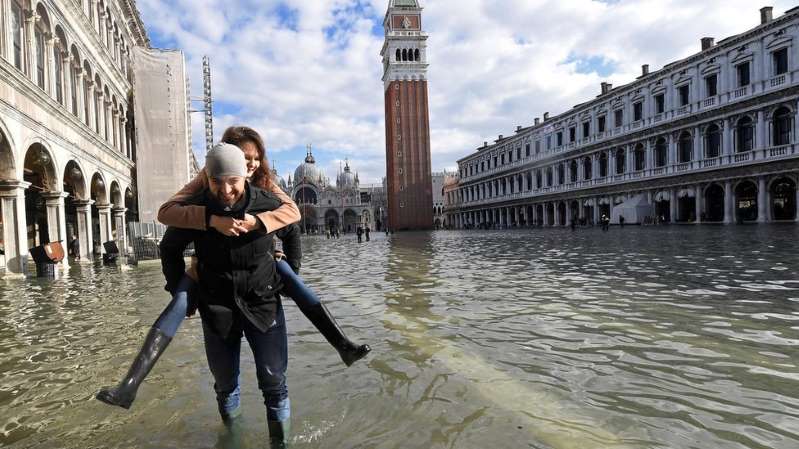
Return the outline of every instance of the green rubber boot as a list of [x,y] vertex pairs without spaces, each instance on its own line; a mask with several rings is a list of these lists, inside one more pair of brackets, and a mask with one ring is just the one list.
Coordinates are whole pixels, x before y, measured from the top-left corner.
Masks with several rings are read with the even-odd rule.
[[270,443],[270,449],[286,449],[288,446],[290,434],[290,420],[286,420],[284,421],[268,421],[268,427]]

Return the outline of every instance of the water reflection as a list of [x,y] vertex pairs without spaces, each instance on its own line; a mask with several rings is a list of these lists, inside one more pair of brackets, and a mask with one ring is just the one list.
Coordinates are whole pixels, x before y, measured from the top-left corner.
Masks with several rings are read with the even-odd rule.
[[[359,245],[352,240],[305,239],[304,278],[319,292],[351,336],[374,346],[368,360],[345,369],[336,355],[291,303],[287,303],[290,350],[289,384],[294,410],[294,448],[341,447],[400,448],[458,447],[799,448],[799,319],[797,226],[675,227],[598,231],[445,232],[375,236],[370,243]],[[129,271],[76,265],[67,279],[0,283],[0,447],[265,447],[263,407],[247,351],[243,352],[242,396],[245,418],[233,434],[218,423],[197,320],[188,320],[142,389],[132,411],[112,410],[92,399],[95,390],[121,376],[145,332],[167,300],[157,264]]]

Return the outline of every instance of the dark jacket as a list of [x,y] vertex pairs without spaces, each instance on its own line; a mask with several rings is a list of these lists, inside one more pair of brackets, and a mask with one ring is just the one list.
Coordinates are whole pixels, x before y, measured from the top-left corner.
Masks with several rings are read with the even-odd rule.
[[[294,225],[280,229],[275,233],[251,232],[235,237],[225,236],[213,229],[201,231],[169,227],[160,244],[162,268],[167,281],[166,289],[172,293],[185,272],[183,252],[189,242],[193,242],[198,260],[199,287],[197,297],[198,306],[202,319],[223,337],[239,326],[242,319],[246,319],[262,331],[266,331],[273,322],[279,302],[278,293],[282,285],[280,278],[276,271],[274,256],[274,236],[281,238],[288,263],[296,270],[300,268],[301,251],[298,226]],[[245,213],[254,214],[275,209],[282,204],[272,193],[247,185],[244,198],[235,206],[227,210],[217,203],[206,191],[191,199],[187,203],[205,205],[209,214],[242,218]]]

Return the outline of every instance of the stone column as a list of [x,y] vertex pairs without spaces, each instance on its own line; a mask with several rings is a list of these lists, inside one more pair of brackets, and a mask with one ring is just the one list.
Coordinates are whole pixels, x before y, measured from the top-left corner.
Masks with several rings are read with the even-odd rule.
[[768,220],[767,212],[768,213],[767,203],[766,178],[762,176],[758,178],[758,193],[757,202],[758,212],[757,223],[766,223]]
[[25,14],[28,16],[24,19],[25,37],[24,59],[27,64],[22,66],[27,67],[29,77],[35,85],[37,83],[36,64],[35,27],[37,21],[40,20],[40,16],[34,11],[29,11]]
[[677,146],[676,141],[673,134],[669,132],[668,136],[668,165],[675,165],[678,159],[677,156]]
[[702,222],[703,200],[702,190],[702,185],[698,184],[695,187],[695,216],[696,218],[694,222],[698,224]]
[[89,100],[88,107],[88,111],[87,124],[91,130],[96,130],[95,122],[95,113],[96,103],[94,100],[95,96],[94,87],[94,82],[90,79],[86,79],[86,91],[85,95]]
[[57,101],[56,87],[55,60],[54,55],[56,43],[59,41],[57,37],[48,37],[45,42],[48,80],[48,90],[51,98]]
[[111,113],[112,120],[111,118],[111,137],[112,147],[116,149],[121,151],[121,146],[119,143],[118,126],[119,116],[118,109],[112,106]]
[[730,119],[726,118],[723,122],[722,147],[722,153],[725,157],[725,162],[729,161],[728,160],[728,156],[732,153],[732,129]]
[[702,147],[702,136],[700,132],[700,128],[698,127],[694,127],[693,144],[693,155],[692,160],[698,163],[700,161],[704,158]]
[[99,29],[97,30],[100,36],[101,42],[105,45],[107,45],[106,18],[106,14],[105,11],[101,11],[98,16]]
[[77,104],[77,116],[80,121],[86,123],[85,116],[85,111],[84,102],[85,98],[83,77],[82,68],[76,68],[76,79],[75,83]]
[[762,149],[766,147],[766,141],[767,131],[765,123],[764,114],[762,110],[757,110],[757,116],[755,134],[755,141],[756,149]]
[[[60,241],[66,253],[69,244],[66,232],[66,220],[64,199],[70,194],[63,192],[48,192],[41,195],[45,200],[47,212],[47,217],[48,233],[50,242]],[[62,262],[62,268],[68,268],[68,258],[65,257]]]
[[72,57],[68,52],[63,52],[62,57],[63,87],[64,103],[67,107],[67,111],[71,111],[72,105]]
[[675,224],[678,220],[678,206],[677,189],[671,189],[669,193],[670,197],[669,207],[670,209],[670,222]]
[[594,205],[593,206],[593,223],[598,226],[600,218],[599,207],[599,197],[595,197],[593,201]]
[[104,99],[104,114],[105,136],[105,140],[113,146],[112,115],[111,111],[112,105],[110,97]]
[[732,186],[731,181],[728,180],[724,182],[724,223],[727,224],[733,223],[733,203]]
[[92,200],[75,200],[73,203],[75,204],[78,224],[78,232],[80,263],[86,263],[91,262],[93,255],[93,245],[92,222],[91,205],[95,202]]
[[98,90],[98,93],[96,101],[97,107],[96,113],[99,120],[99,128],[97,131],[101,139],[105,139],[105,133],[104,135],[105,125],[104,95],[102,90]]
[[0,181],[0,202],[2,202],[3,235],[6,270],[5,278],[25,277],[26,267],[28,254],[27,231],[25,208],[25,190],[32,184],[22,181]]

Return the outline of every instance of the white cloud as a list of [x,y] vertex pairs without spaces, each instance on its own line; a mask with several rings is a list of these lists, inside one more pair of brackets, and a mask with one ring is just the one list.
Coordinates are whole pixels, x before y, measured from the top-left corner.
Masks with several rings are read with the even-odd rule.
[[[632,81],[647,62],[652,70],[698,51],[700,37],[713,36],[718,40],[758,25],[760,6],[748,0],[624,0],[612,3],[583,0],[427,0],[422,24],[428,33],[429,91],[432,160],[434,170],[455,167],[455,161],[499,134],[511,135],[517,125],[528,125],[545,111],[557,114],[594,97],[605,80],[618,85]],[[363,183],[379,182],[384,173],[385,140],[384,135],[382,70],[379,53],[383,39],[373,33],[373,26],[382,24],[387,0],[289,0],[177,0],[167,3],[157,0],[137,1],[150,34],[169,39],[185,52],[194,96],[202,95],[201,58],[206,53],[212,60],[214,101],[228,114],[215,115],[215,136],[232,123],[251,125],[263,133],[284,177],[305,157],[305,144],[312,142],[333,181],[339,160],[349,156]],[[613,72],[605,78],[595,73],[577,73],[577,61],[564,63],[570,56],[580,58],[596,57],[612,63]],[[194,115],[193,122],[195,149],[203,149],[202,116]],[[777,16],[793,6],[789,1],[772,1]],[[283,17],[275,12],[279,6]]]

